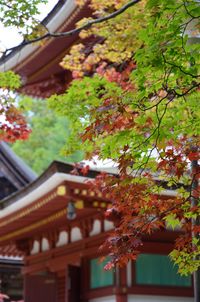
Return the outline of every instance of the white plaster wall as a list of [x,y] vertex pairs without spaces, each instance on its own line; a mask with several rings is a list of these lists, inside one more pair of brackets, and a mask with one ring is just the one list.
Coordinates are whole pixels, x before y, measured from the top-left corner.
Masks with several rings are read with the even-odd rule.
[[79,228],[78,227],[74,227],[73,229],[72,227],[71,234],[71,242],[74,242],[82,239],[82,236]]
[[39,242],[35,240],[33,244],[33,247],[30,253],[32,255],[38,253],[39,253],[39,249],[40,247]]
[[111,230],[114,229],[114,223],[108,220],[104,220],[104,227],[105,231]]
[[92,236],[99,234],[101,231],[101,222],[99,220],[95,220],[93,224],[93,228],[89,235]]
[[47,239],[45,238],[42,239],[41,247],[42,251],[46,251],[49,250],[49,243]]
[[89,300],[89,302],[116,302],[116,300],[115,296],[109,296],[105,297],[97,298]]
[[56,244],[56,248],[57,247],[64,245],[68,243],[68,233],[65,231],[61,231],[59,234],[59,238]]
[[194,298],[182,297],[163,296],[158,296],[140,295],[129,295],[128,298],[128,302],[194,302]]

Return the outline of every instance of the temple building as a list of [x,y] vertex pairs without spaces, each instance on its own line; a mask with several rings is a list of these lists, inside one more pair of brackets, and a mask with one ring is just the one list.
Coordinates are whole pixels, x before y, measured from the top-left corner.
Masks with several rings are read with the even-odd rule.
[[[14,153],[6,143],[0,141],[0,206],[2,210],[3,204],[1,200],[13,194],[27,185],[31,182],[36,178],[36,174]],[[21,270],[23,263],[22,254],[18,252],[15,254],[12,244],[8,248],[2,255],[0,251],[0,292],[6,293],[10,297],[17,300],[21,299],[23,295],[23,279],[21,274]]]
[[[104,212],[110,201],[100,193],[95,193],[89,186],[87,181],[93,179],[99,172],[91,169],[87,176],[71,174],[74,166],[60,162],[53,162],[50,166],[41,176],[19,191],[1,200],[2,209],[0,213],[0,253],[5,256],[10,254],[23,256],[24,264],[22,271],[24,282],[24,298],[26,302],[40,302],[44,301],[53,302],[84,302],[88,301],[95,302],[101,301],[108,302],[123,302],[170,301],[191,302],[193,293],[192,286],[192,281],[190,277],[180,277],[167,255],[173,247],[173,242],[178,233],[165,230],[145,239],[141,254],[136,262],[131,262],[124,268],[108,271],[103,270],[105,262],[99,262],[99,257],[107,254],[105,250],[99,251],[100,246],[114,227],[113,222],[105,219]],[[167,199],[172,192],[165,191],[161,197]]]
[[[168,230],[164,230],[145,238],[141,253],[136,262],[129,262],[126,267],[105,272],[103,268],[107,259],[103,262],[99,262],[99,256],[107,256],[107,251],[98,249],[114,226],[113,222],[105,219],[104,214],[106,208],[111,202],[107,197],[90,189],[87,180],[92,181],[100,171],[92,170],[85,176],[80,173],[76,175],[72,174],[73,166],[65,163],[54,161],[42,175],[37,178],[33,177],[24,187],[24,180],[29,174],[24,172],[12,182],[4,176],[2,180],[6,185],[2,195],[0,217],[0,255],[23,257],[24,301],[29,302],[167,302],[193,302],[193,290],[192,277],[180,277],[167,255],[173,248],[173,243],[179,232]],[[50,39],[41,47],[37,45],[29,45],[9,54],[1,64],[2,70],[12,69],[21,75],[23,80],[22,93],[41,98],[47,97],[54,93],[63,93],[71,79],[71,73],[59,67],[59,62],[69,50],[70,46],[78,40],[78,35],[63,38]],[[61,0],[43,22],[50,31],[67,31],[74,28],[77,21],[91,14],[87,4],[81,8],[76,5],[75,0]],[[167,199],[173,195],[173,189],[162,193],[161,198]],[[5,191],[12,194],[6,197]],[[17,163],[14,168],[18,169]]]

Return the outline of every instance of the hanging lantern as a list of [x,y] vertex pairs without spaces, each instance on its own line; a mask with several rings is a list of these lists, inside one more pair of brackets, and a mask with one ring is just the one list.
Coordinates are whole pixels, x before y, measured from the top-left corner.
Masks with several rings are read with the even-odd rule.
[[67,209],[67,218],[68,220],[72,220],[76,218],[77,214],[76,213],[76,209],[74,205],[74,203],[70,202],[68,202]]

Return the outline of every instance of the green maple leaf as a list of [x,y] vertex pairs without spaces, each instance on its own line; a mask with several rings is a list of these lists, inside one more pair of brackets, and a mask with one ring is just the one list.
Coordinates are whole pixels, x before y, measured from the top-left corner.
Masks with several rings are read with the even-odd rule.
[[174,213],[171,213],[165,217],[165,222],[166,220],[167,227],[172,228],[174,230],[176,228],[181,226],[180,220],[178,219]]

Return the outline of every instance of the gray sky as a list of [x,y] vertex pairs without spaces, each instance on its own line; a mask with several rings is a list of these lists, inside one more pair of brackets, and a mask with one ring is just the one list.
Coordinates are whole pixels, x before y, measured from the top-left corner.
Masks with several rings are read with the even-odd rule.
[[[14,28],[8,27],[10,28],[4,28],[2,24],[0,22],[0,48],[9,48],[15,46],[21,42],[22,40],[22,38],[18,34],[16,29]],[[51,10],[58,1],[59,0],[49,0],[47,5],[41,4],[39,7],[39,9],[41,13],[39,17],[37,18],[40,20],[44,19],[45,17]]]

